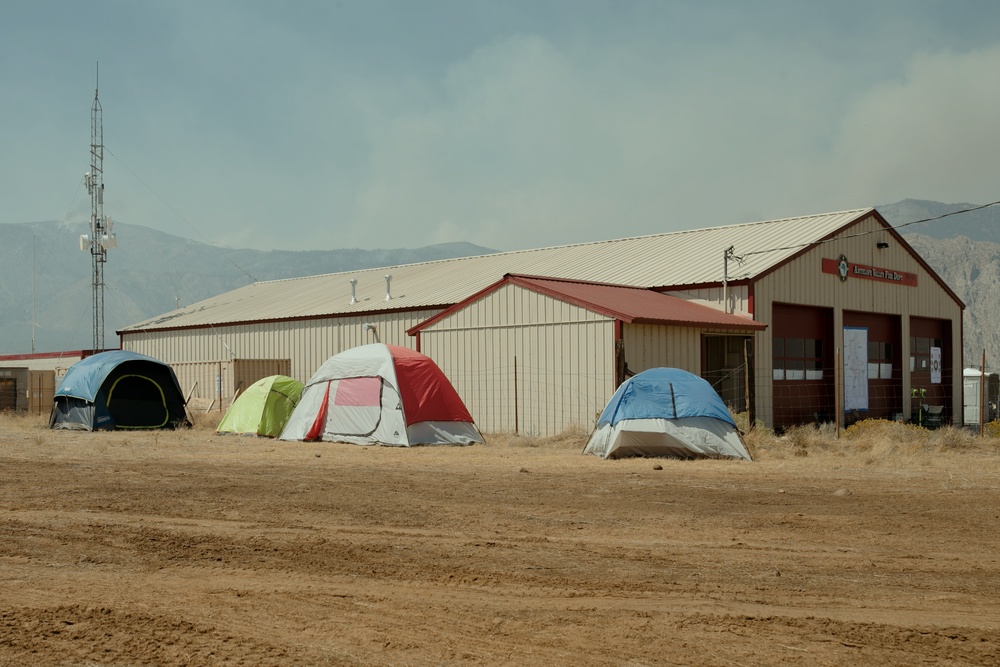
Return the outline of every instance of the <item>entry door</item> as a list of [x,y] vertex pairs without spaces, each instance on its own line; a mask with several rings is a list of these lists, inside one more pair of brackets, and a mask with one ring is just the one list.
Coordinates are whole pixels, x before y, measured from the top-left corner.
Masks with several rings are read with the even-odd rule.
[[382,422],[385,406],[397,410],[400,400],[397,392],[380,377],[355,377],[331,381],[326,410],[326,423],[324,436],[341,436],[366,437],[374,434]]
[[745,336],[732,336],[710,335],[704,338],[704,356],[702,377],[710,383],[730,410],[737,413],[747,412],[746,399],[748,391],[747,380],[747,349],[751,339]]
[[17,387],[15,378],[0,378],[0,411],[13,411],[17,409]]
[[107,408],[117,428],[131,428],[140,429],[165,427],[168,423],[170,415],[166,405],[164,393],[158,384],[150,378],[139,375],[125,375],[115,379],[108,390],[106,402]]

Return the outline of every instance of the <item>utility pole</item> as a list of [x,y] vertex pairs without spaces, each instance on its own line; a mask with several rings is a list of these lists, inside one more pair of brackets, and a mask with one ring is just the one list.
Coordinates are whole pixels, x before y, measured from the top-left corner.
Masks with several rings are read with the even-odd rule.
[[90,170],[85,175],[84,180],[91,198],[90,233],[80,236],[80,250],[90,250],[92,262],[93,349],[95,352],[104,349],[104,287],[104,265],[107,260],[107,250],[118,246],[111,230],[111,220],[104,217],[104,195],[103,162],[104,154],[102,109],[99,99],[99,63],[98,66],[94,101],[92,107],[91,130],[91,161]]
[[35,305],[36,299],[36,271],[35,260],[36,256],[35,239],[34,233],[32,236],[32,302],[31,323],[32,327],[31,348],[31,353],[34,354],[36,350],[36,309]]

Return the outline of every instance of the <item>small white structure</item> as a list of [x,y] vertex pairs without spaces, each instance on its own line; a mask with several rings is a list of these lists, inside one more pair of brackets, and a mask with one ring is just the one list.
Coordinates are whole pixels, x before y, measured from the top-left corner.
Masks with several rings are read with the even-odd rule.
[[[963,371],[964,423],[970,426],[977,426],[980,422],[980,407],[982,401],[987,407],[983,414],[983,423],[988,423],[998,418],[998,402],[1000,402],[1000,374],[987,372],[985,374],[979,369],[966,367]],[[985,393],[982,389],[985,376]]]

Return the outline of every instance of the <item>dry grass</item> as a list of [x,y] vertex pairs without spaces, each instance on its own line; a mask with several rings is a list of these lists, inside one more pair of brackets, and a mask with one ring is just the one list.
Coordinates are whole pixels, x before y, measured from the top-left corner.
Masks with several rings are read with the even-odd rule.
[[49,426],[49,414],[38,415],[20,412],[13,412],[5,411],[0,413],[0,432],[4,431],[47,430]]
[[[947,427],[929,430],[910,424],[875,419],[861,421],[837,433],[833,424],[797,426],[779,435],[759,424],[743,436],[753,460],[761,463],[796,460],[814,467],[853,465],[898,469],[942,464],[1000,469],[1000,422],[987,423],[983,436],[970,429]],[[502,433],[484,433],[488,446],[512,451],[537,450],[557,454],[576,455],[582,452],[590,432],[574,427],[554,436],[540,437]],[[0,434],[27,434],[30,441],[41,444],[48,434],[48,416],[6,412],[0,414]],[[108,434],[107,446],[119,447],[140,442],[155,449],[160,442],[172,442],[169,431],[145,432],[125,431]],[[210,446],[222,413],[215,411],[192,415],[194,422],[189,432],[193,435],[205,434],[204,446],[199,438],[185,440],[188,447]]]
[[198,430],[215,431],[222,419],[225,413],[217,410],[206,412],[189,412],[189,418],[191,419],[193,428]]
[[570,428],[557,435],[545,437],[540,437],[502,433],[484,434],[487,443],[492,446],[516,448],[541,448],[557,450],[562,449],[581,452],[591,434],[581,428]]
[[759,461],[809,457],[813,459],[840,460],[844,463],[893,468],[905,468],[913,466],[928,466],[945,458],[951,463],[965,463],[970,467],[985,465],[995,467],[1000,465],[1000,427],[984,429],[984,437],[969,429],[949,427],[932,430],[909,424],[885,420],[873,419],[858,422],[840,431],[839,438],[834,426],[829,424],[818,427],[810,425],[793,427],[780,436],[767,429],[757,428],[745,436],[748,446]]

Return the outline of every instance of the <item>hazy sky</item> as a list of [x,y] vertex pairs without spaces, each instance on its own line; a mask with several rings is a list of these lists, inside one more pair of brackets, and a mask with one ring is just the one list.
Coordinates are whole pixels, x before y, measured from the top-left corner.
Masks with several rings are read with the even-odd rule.
[[115,220],[231,247],[302,249],[414,247],[460,239],[499,249],[539,247],[848,209],[913,198],[982,204],[1000,199],[1000,2],[963,0],[789,1],[471,0],[195,0],[13,0],[0,7],[0,189],[3,223],[88,219],[91,204],[81,179],[89,164],[91,114],[98,61],[104,125],[106,212]]

